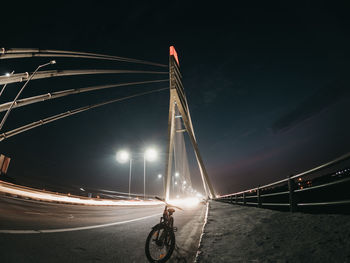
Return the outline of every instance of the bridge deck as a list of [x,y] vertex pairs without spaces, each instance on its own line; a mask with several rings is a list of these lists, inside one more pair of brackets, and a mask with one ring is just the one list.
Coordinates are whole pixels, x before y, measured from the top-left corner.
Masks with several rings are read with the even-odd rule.
[[246,207],[216,202],[211,202],[208,217],[208,221],[205,228],[200,250],[201,253],[197,262],[350,262],[350,215],[307,214],[283,212],[251,207]]
[[[109,263],[113,262],[124,263],[147,263],[144,247],[146,239],[152,227],[158,223],[165,206],[141,206],[137,207],[123,206],[91,206],[60,204],[14,198],[0,195],[0,263],[71,263],[88,262]],[[169,262],[193,262],[196,254],[206,211],[206,205],[200,205],[194,208],[186,208],[182,211],[177,209],[174,215],[175,225],[179,229],[176,233],[176,248]]]

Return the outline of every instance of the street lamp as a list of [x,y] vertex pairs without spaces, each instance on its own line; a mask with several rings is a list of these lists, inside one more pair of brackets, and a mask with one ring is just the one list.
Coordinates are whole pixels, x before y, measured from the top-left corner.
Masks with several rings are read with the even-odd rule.
[[123,163],[127,162],[130,158],[130,156],[129,152],[128,152],[124,150],[120,150],[122,151],[118,151],[116,155],[116,158],[119,163]]
[[17,94],[15,98],[12,102],[9,108],[3,118],[0,124],[0,130],[1,130],[8,116],[14,105],[17,101],[18,98],[22,92],[29,82],[34,76],[39,69],[48,65],[55,64],[56,64],[56,61],[54,60],[51,61],[45,64],[39,65],[36,69],[28,79]]
[[150,148],[146,150],[144,154],[145,159],[147,159],[147,161],[151,161],[151,162],[156,160],[158,156],[158,154],[156,150],[152,148]]
[[132,160],[128,151],[122,150],[118,152],[117,151],[116,158],[119,163],[127,163],[125,162],[129,161],[129,188],[128,186],[129,199],[130,199],[131,181],[132,162]]
[[165,180],[162,174],[158,174],[158,179],[162,178],[163,186],[163,191],[165,188]]
[[156,160],[158,156],[158,154],[156,150],[152,148],[150,148],[146,150],[144,154],[144,201],[145,199],[145,189],[146,173],[146,160],[151,162]]
[[[7,83],[5,84],[4,85],[0,92],[0,96],[1,96],[5,89],[7,85]],[[14,71],[10,72],[12,73],[6,73],[5,76],[8,77],[14,74]]]

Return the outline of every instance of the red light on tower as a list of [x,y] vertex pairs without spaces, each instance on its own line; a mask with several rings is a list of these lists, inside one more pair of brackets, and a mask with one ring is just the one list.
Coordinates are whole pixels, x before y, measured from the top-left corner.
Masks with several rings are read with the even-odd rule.
[[170,46],[170,56],[174,56],[175,59],[178,65],[179,65],[179,62],[177,53],[174,47],[175,46]]

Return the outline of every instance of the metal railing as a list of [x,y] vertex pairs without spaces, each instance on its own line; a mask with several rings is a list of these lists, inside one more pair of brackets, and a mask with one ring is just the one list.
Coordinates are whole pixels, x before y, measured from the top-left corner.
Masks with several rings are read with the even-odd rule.
[[[309,170],[272,183],[243,191],[220,196],[216,197],[214,200],[233,204],[254,206],[268,208],[283,208],[293,212],[307,208],[339,206],[350,205],[350,168],[344,169],[344,162],[350,160],[350,152],[332,161]],[[315,175],[315,173],[319,173],[332,168],[338,164],[343,164],[343,168],[339,170],[320,175]]]

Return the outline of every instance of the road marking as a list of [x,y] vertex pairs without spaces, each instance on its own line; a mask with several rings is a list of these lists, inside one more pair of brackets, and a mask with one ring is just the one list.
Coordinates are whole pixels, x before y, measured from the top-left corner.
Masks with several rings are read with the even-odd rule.
[[48,233],[67,232],[74,231],[87,230],[91,229],[107,227],[111,226],[124,224],[142,220],[156,216],[162,215],[158,213],[153,215],[152,215],[134,219],[124,221],[109,223],[105,224],[88,226],[82,227],[69,228],[55,229],[34,230],[0,230],[0,233],[7,234],[35,234]]

